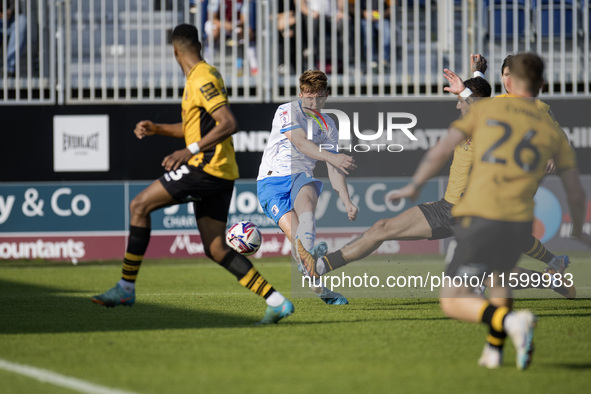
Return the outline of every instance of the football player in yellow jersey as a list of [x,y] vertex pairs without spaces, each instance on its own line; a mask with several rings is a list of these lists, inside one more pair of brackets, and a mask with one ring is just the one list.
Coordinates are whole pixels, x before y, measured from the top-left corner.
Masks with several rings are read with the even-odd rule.
[[167,172],[136,196],[130,203],[130,230],[127,249],[123,262],[122,277],[115,287],[102,294],[92,297],[93,302],[109,307],[121,305],[130,306],[135,303],[135,283],[141,263],[150,239],[150,212],[170,205],[193,202],[197,225],[200,232],[206,255],[233,274],[243,286],[263,297],[268,305],[262,324],[275,323],[294,312],[293,304],[271,286],[257,271],[248,259],[227,246],[225,242],[225,231],[229,207],[233,191],[234,181],[239,176],[231,137],[237,130],[237,123],[229,106],[223,80],[217,70],[201,58],[201,45],[195,25],[181,24],[174,29],[172,36],[174,55],[186,77],[182,103],[182,122],[174,124],[156,124],[146,120],[138,122],[134,131],[138,139],[155,134],[185,139],[186,147],[165,157],[162,164]]
[[[569,257],[565,255],[557,256],[548,250],[537,238],[532,235],[524,245],[524,253],[549,265],[544,268],[543,272],[553,275],[557,273],[562,276],[570,263]],[[461,97],[463,96],[468,102],[472,102],[470,87],[465,86],[460,77],[448,69],[445,69],[445,78],[450,82],[450,86],[445,88],[446,91],[457,94]],[[501,69],[501,76],[505,90],[509,93],[495,97],[511,97],[510,89],[510,68],[513,55],[509,55],[504,59]],[[549,284],[549,288],[567,298],[572,299],[576,298],[576,290],[574,286],[567,286],[565,283],[559,282]],[[471,64],[474,75],[482,76],[486,69],[486,59],[478,54],[476,55],[471,55]],[[551,118],[553,123],[558,130],[562,130],[552,113],[549,106],[540,100],[536,98],[535,101],[537,107],[548,114]],[[524,273],[534,277],[543,273],[518,267],[517,266],[514,271],[520,274]],[[536,288],[548,288],[548,284],[536,281],[531,281],[526,285],[517,288],[530,288],[537,284]],[[547,162],[545,172],[547,174],[554,174],[556,170],[553,160],[549,159]],[[473,65],[481,63],[480,69],[476,70]]]
[[[456,146],[468,137],[474,140],[474,162],[465,194],[451,212],[458,221],[453,229],[458,243],[446,272],[449,277],[463,278],[461,287],[444,281],[440,296],[442,310],[449,317],[464,321],[487,324],[496,337],[510,336],[517,353],[516,362],[518,369],[524,369],[529,365],[533,351],[533,334],[536,318],[530,311],[511,312],[511,287],[502,282],[502,275],[511,271],[522,253],[522,244],[531,236],[533,216],[533,197],[544,174],[546,161],[553,157],[566,191],[573,224],[572,235],[588,243],[589,237],[582,232],[585,209],[585,196],[578,175],[574,153],[565,134],[555,128],[548,114],[538,108],[534,101],[543,83],[543,62],[536,54],[520,54],[513,57],[510,83],[512,93],[520,97],[503,100],[483,100],[473,105],[467,116],[451,124],[448,135],[426,154],[414,175],[411,183],[398,191],[396,197],[417,198],[422,185],[437,173],[446,162]],[[486,277],[491,277],[490,296],[498,301],[494,305],[482,296],[475,295],[469,284],[471,278]],[[482,363],[482,356],[479,364],[489,367],[497,367],[500,363]]]

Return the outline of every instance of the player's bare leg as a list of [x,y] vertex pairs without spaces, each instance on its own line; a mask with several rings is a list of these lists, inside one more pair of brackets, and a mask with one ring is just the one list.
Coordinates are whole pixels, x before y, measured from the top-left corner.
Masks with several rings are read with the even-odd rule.
[[225,235],[226,223],[209,217],[203,217],[197,220],[197,224],[202,240],[204,247],[204,252],[207,257],[220,264],[226,256],[229,253],[233,250],[225,243]]
[[[467,322],[477,323],[480,322],[479,313],[485,300],[483,297],[475,294],[472,288],[463,286],[461,287],[450,286],[444,282],[440,294],[440,305],[442,310],[445,315],[451,318]],[[495,294],[496,298],[498,298],[500,294]]]
[[177,203],[170,195],[159,180],[156,180],[136,196],[130,203],[130,224],[137,227],[150,228],[151,224],[150,217],[151,212],[163,207],[176,204]]
[[317,261],[303,251],[299,251],[302,258],[302,262],[308,271],[321,275],[343,266],[349,263],[365,258],[378,249],[383,242],[389,240],[416,240],[430,238],[432,235],[432,230],[423,213],[419,208],[415,206],[392,218],[384,219],[379,220],[369,229],[359,237],[353,240],[339,250],[329,254],[324,258]]
[[423,213],[419,208],[415,206],[392,218],[382,219],[375,223],[359,238],[349,243],[342,248],[341,251],[348,262],[359,260],[365,258],[379,248],[384,241],[391,240],[414,240],[431,238],[431,229]]
[[201,234],[204,247],[205,254],[210,258],[222,266],[236,277],[240,284],[258,295],[264,297],[268,306],[265,317],[259,322],[263,324],[276,323],[283,318],[292,314],[294,309],[293,304],[271,286],[260,274],[248,259],[227,246],[225,242],[225,233],[226,223],[209,217],[202,217],[197,220],[197,225]]
[[[511,297],[511,291],[509,287],[491,286],[491,297],[504,306],[498,306],[483,298],[474,294],[473,289],[468,287],[455,287],[443,284],[440,296],[440,303],[442,310],[448,317],[463,321],[475,323],[483,322],[490,326],[491,332],[496,332],[502,335],[509,335],[517,352],[516,363],[518,369],[525,369],[529,365],[533,351],[532,337],[536,319],[534,315],[528,311],[511,312],[507,301],[501,301]],[[494,369],[499,366],[502,360],[500,352],[497,359],[488,352],[486,347],[479,361],[479,365]],[[494,279],[496,284],[501,283],[497,273]]]
[[280,228],[289,240],[291,244],[292,255],[296,256],[295,251],[295,244],[292,237],[292,228],[297,228],[299,222],[296,215],[292,210],[283,215],[279,220],[278,224]]

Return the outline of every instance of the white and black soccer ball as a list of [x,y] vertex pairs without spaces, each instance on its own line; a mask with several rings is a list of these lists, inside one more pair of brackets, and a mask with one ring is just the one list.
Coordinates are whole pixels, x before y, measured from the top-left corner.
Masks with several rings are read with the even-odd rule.
[[249,221],[243,221],[235,223],[231,226],[226,235],[226,244],[241,254],[247,256],[256,253],[260,247],[262,242],[262,237],[260,231],[256,225]]

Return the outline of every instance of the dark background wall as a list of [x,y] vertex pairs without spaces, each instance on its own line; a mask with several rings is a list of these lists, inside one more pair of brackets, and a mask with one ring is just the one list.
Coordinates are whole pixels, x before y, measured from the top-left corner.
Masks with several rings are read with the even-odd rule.
[[[180,122],[180,104],[163,104],[129,105],[55,106],[0,106],[0,117],[3,134],[0,147],[0,181],[115,180],[134,180],[155,179],[163,173],[160,164],[163,157],[175,150],[184,147],[184,141],[158,136],[137,140],[132,132],[138,120],[149,119],[155,122],[170,123]],[[110,172],[66,172],[54,173],[53,168],[53,115],[75,115],[109,114],[110,144]],[[361,129],[378,128],[377,116],[379,112],[410,112],[419,120],[413,131],[444,129],[458,116],[455,100],[451,98],[438,100],[415,100],[387,102],[339,103],[328,103],[326,107],[340,109],[350,114],[358,111]],[[591,126],[590,99],[553,99],[547,101],[562,126],[586,136],[578,139],[575,145],[581,173],[591,173]],[[358,177],[385,176],[408,176],[412,174],[428,146],[406,148],[409,141],[404,139],[405,151],[398,153],[353,154],[360,168],[351,175]],[[269,131],[277,104],[233,104],[232,108],[238,120],[240,131]],[[237,156],[242,178],[255,178],[257,173],[262,152],[238,152]],[[324,165],[318,165],[318,177],[325,174]]]

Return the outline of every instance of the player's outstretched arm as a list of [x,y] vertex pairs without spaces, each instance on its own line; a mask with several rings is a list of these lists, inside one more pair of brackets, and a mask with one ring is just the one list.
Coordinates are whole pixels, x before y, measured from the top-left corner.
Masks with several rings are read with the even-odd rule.
[[442,139],[432,148],[427,152],[421,161],[412,179],[411,183],[396,191],[390,192],[387,199],[394,200],[402,198],[409,198],[413,200],[417,199],[420,193],[420,189],[425,182],[435,176],[451,156],[456,146],[466,139],[466,134],[455,128],[450,128],[448,134]]
[[329,163],[327,163],[327,167],[329,179],[333,188],[343,203],[345,207],[349,220],[354,221],[356,218],[358,212],[358,208],[352,201],[350,197],[346,181],[344,172],[343,172]]
[[575,168],[560,171],[560,176],[567,195],[567,199],[573,224],[571,236],[591,246],[591,237],[587,234],[583,233],[583,226],[585,215],[585,193],[581,184],[578,170]]
[[301,152],[312,159],[326,161],[342,171],[348,175],[350,170],[351,171],[358,167],[354,163],[353,157],[343,154],[335,154],[328,151],[320,149],[319,146],[306,138],[306,132],[301,128],[286,131],[284,134],[296,147]]
[[156,124],[148,120],[142,120],[136,124],[134,131],[135,134],[138,139],[142,139],[147,136],[151,136],[156,134],[176,138],[183,138],[182,123],[172,124]]
[[237,131],[237,122],[228,105],[223,105],[214,111],[211,115],[216,122],[216,126],[199,141],[186,148],[178,150],[167,156],[163,159],[162,166],[168,171],[175,170],[183,164],[189,161],[193,155],[201,151],[209,150],[219,143],[233,134]]

